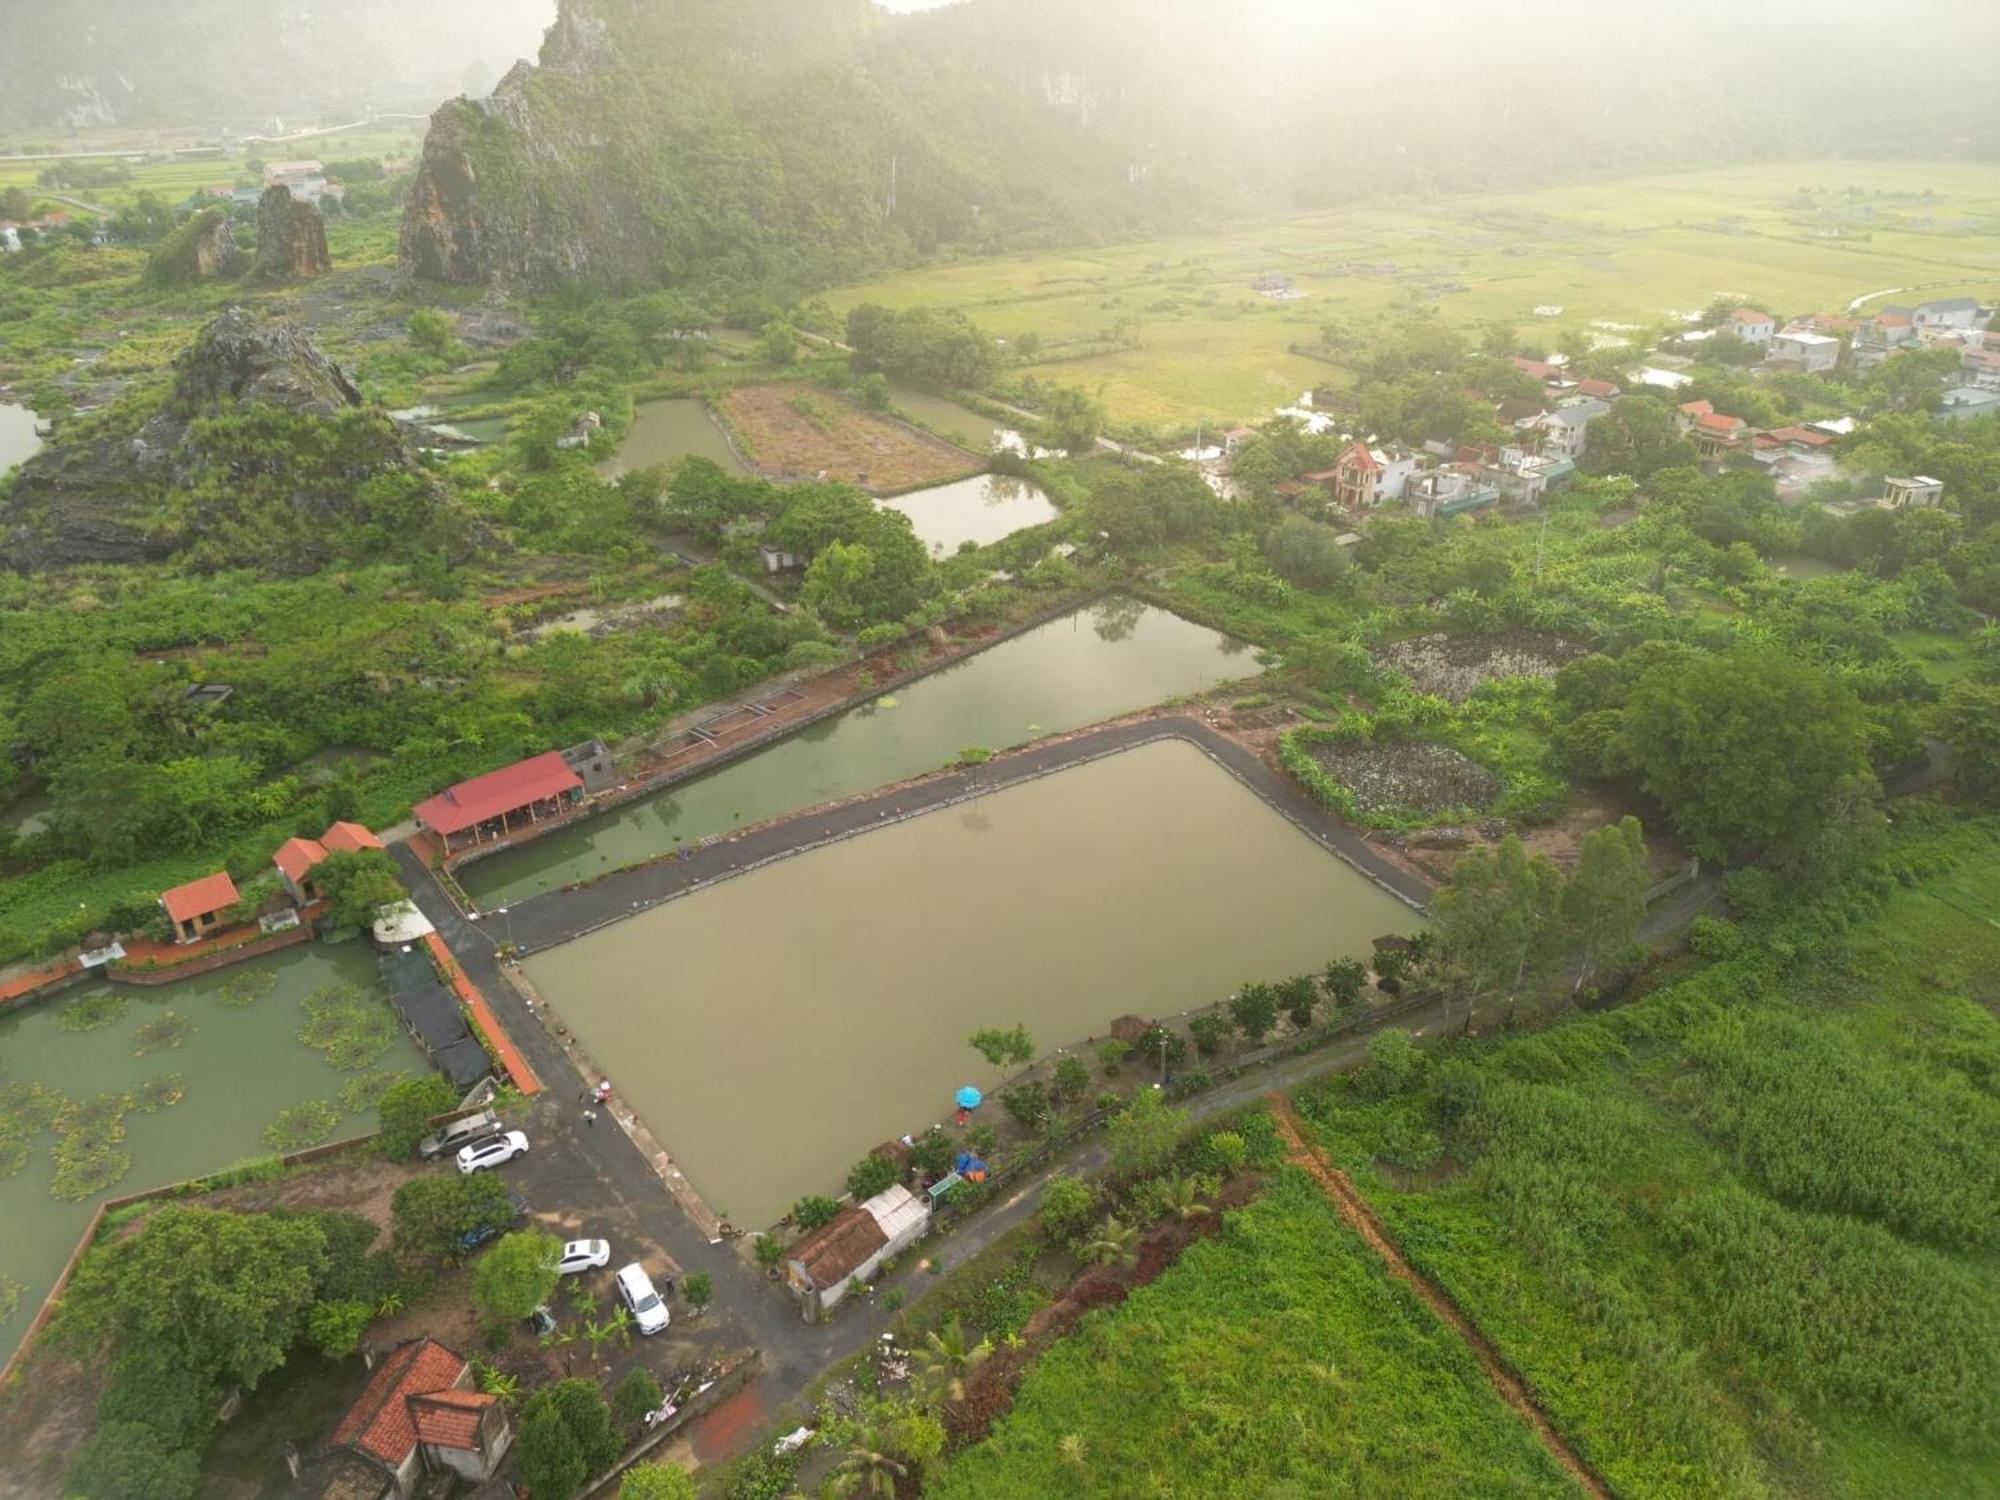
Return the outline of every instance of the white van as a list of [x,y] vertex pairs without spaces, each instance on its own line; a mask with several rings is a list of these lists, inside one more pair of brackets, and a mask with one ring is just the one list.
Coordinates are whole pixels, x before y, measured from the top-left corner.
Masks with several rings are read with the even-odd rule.
[[615,1285],[618,1297],[630,1312],[638,1332],[647,1335],[665,1331],[669,1324],[669,1311],[643,1266],[635,1261],[616,1272]]

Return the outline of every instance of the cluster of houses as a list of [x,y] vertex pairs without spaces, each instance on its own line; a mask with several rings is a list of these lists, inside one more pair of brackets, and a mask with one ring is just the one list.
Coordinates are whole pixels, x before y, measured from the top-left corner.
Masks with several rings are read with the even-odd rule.
[[[314,868],[336,851],[383,850],[382,842],[365,826],[347,821],[335,821],[318,840],[294,837],[284,841],[272,858],[291,908],[291,920],[276,920],[268,913],[263,920],[269,930],[297,924],[297,911],[315,905],[322,897],[313,879]],[[225,869],[162,892],[158,901],[170,921],[175,944],[194,944],[219,932],[243,897]]]

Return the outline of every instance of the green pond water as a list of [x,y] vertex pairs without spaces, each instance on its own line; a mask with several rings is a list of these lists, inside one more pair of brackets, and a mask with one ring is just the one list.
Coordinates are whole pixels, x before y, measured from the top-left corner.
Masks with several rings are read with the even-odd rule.
[[710,459],[731,473],[746,474],[750,471],[738,458],[702,402],[692,399],[666,399],[641,403],[635,408],[633,425],[614,454],[599,465],[599,473],[608,479],[651,465],[667,464],[688,455]]
[[997,474],[984,474],[881,500],[879,504],[908,516],[919,539],[934,556],[948,556],[968,542],[984,546],[1022,529],[1054,520],[1060,514],[1044,492],[1030,481]]
[[881,1141],[949,1121],[955,1088],[970,1082],[989,1092],[1004,1076],[965,1045],[971,1030],[1022,1023],[1045,1051],[1105,1035],[1119,1015],[1171,1016],[1221,1000],[1247,979],[1277,979],[1367,951],[1373,937],[1418,926],[1414,911],[1330,854],[1190,744],[1171,740],[1140,747],[790,858],[644,912],[524,961],[536,988],[596,1058],[607,1059],[621,1096],[643,1118],[710,1206],[745,1228],[771,1224],[803,1193],[839,1194],[847,1169]]
[[1773,555],[1769,560],[1769,565],[1773,571],[1795,581],[1802,581],[1829,576],[1842,570],[1837,564],[1809,554],[1794,553]]
[[[177,1075],[186,1090],[179,1102],[150,1113],[131,1110],[116,1148],[131,1157],[129,1171],[98,1194],[78,1202],[53,1197],[57,1135],[45,1130],[28,1138],[29,1154],[20,1169],[0,1178],[0,1274],[24,1288],[18,1307],[0,1326],[0,1360],[11,1354],[100,1200],[216,1171],[239,1160],[271,1153],[261,1135],[283,1109],[317,1099],[339,1106],[342,1085],[357,1074],[338,1071],[295,1036],[305,1022],[304,997],[325,985],[346,982],[383,1005],[376,964],[365,943],[331,947],[316,943],[156,989],[88,983],[0,1014],[0,1088],[37,1083],[79,1102],[129,1092],[166,1075]],[[92,1031],[67,1031],[60,1023],[64,1008],[106,994],[126,1000],[122,1015]],[[138,1056],[140,1028],[172,1011],[194,1026],[179,1044]],[[420,1074],[429,1064],[398,1023],[389,1051],[365,1068]],[[239,1007],[224,1003],[224,988],[247,974],[267,974],[274,981],[261,997]],[[347,1112],[327,1140],[374,1128],[373,1107]],[[0,1148],[0,1172],[13,1166]]]
[[1111,599],[1040,626],[890,695],[815,725],[735,764],[501,854],[460,867],[457,878],[479,905],[492,908],[673,851],[679,841],[687,843],[937,768],[968,747],[1004,748],[1081,727],[1252,674],[1258,669],[1244,644],[1132,599]]
[[36,433],[36,414],[20,404],[0,403],[0,476],[39,452],[43,440]]
[[994,421],[944,397],[891,383],[891,403],[894,408],[951,441],[977,454],[987,454],[1010,430],[1005,424]]

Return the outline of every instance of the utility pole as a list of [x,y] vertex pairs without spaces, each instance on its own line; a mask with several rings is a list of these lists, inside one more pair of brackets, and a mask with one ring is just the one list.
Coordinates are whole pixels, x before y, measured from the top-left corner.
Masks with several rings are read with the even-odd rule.
[[898,180],[899,172],[899,156],[892,152],[890,175],[885,217],[893,217],[897,209]]

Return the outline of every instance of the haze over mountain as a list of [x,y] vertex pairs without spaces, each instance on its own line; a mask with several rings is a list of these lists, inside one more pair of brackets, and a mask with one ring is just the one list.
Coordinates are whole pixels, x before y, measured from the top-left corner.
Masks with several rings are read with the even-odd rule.
[[2000,32],[1995,11],[1924,0],[1861,46],[1855,6],[1689,4],[1621,10],[1614,29],[1599,7],[1563,0],[1499,7],[1425,1],[1392,8],[1275,0],[1223,5],[1190,0],[980,0],[899,16],[864,0],[564,0],[536,70],[517,70],[488,102],[453,102],[438,111],[404,235],[405,261],[422,275],[539,287],[578,277],[605,284],[769,274],[806,255],[817,270],[929,252],[939,246],[1017,248],[1393,195],[1520,184],[1591,171],[1804,156],[1992,154],[2000,135],[1984,74]]
[[554,12],[553,0],[79,0],[62,4],[9,0],[0,23],[0,130],[51,134],[102,126],[260,129],[276,118],[294,126],[378,110],[423,112],[468,88],[482,92],[520,57],[532,55]]

